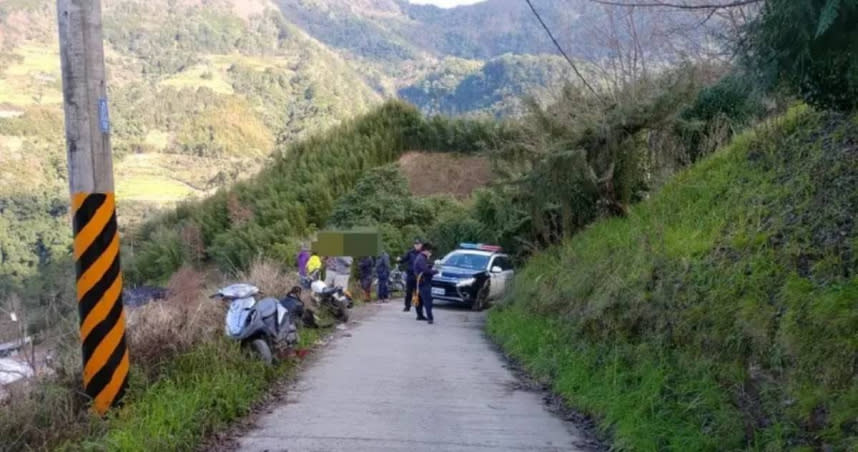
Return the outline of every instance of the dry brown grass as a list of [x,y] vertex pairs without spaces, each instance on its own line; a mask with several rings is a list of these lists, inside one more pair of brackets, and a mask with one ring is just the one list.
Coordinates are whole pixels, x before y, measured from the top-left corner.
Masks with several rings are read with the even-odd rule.
[[283,266],[270,259],[262,258],[257,258],[251,264],[248,270],[238,273],[237,278],[238,282],[244,282],[258,286],[265,296],[280,298],[284,297],[292,287],[299,285],[298,276],[292,273],[284,271]]
[[21,380],[3,388],[4,396],[0,398],[0,451],[13,450],[49,450],[69,437],[88,435],[104,426],[87,412],[90,399],[82,392],[81,359],[77,317],[73,317],[55,326],[50,332],[42,333],[43,348],[50,351],[50,359],[43,363],[44,356],[40,357],[38,377],[27,380]]
[[[218,275],[204,273],[189,266],[181,268],[169,281],[167,298],[141,307],[127,310],[127,339],[134,371],[151,383],[157,380],[163,368],[171,359],[200,345],[215,340],[222,335],[226,303],[208,297],[219,286],[241,281],[255,284],[267,295],[281,298],[298,283],[296,275],[284,271],[282,266],[271,260],[257,259],[247,271],[228,279]],[[6,399],[0,402],[0,450],[51,449],[69,438],[98,436],[107,423],[94,419],[87,409],[88,401],[81,389],[80,356],[76,319],[70,318],[67,325],[62,325],[62,341],[51,341],[53,345],[51,372],[43,377],[24,382],[11,389]]]
[[0,403],[0,451],[27,450],[50,450],[68,437],[83,436],[97,431],[104,426],[86,409],[89,405],[88,398],[79,390],[70,390],[81,386],[78,378],[71,380],[49,377],[21,383],[9,388],[7,399]]
[[[87,409],[89,403],[81,388],[80,359],[76,322],[70,320],[65,342],[55,345],[51,369],[51,374],[19,384],[10,389],[8,397],[0,405],[0,451],[33,449],[48,450],[71,438],[98,436],[107,423],[94,418]],[[162,366],[172,358],[199,345],[216,339],[223,333],[224,303],[206,297],[206,275],[190,267],[183,267],[169,281],[167,299],[126,311],[127,319],[127,338],[134,372],[152,381],[158,378]]]
[[[257,259],[247,271],[228,279],[218,275],[203,273],[189,266],[181,268],[169,281],[167,298],[138,308],[127,309],[127,339],[134,371],[151,383],[157,380],[163,368],[171,359],[200,345],[215,340],[222,335],[226,303],[208,297],[218,286],[240,281],[255,284],[268,295],[280,298],[298,283],[296,275],[285,272],[281,266],[271,260]],[[52,361],[49,374],[16,385],[0,403],[0,451],[33,449],[48,450],[71,438],[98,436],[107,424],[95,418],[87,410],[89,403],[81,389],[80,354],[76,319],[70,317],[61,330],[63,340],[52,341]]]
[[222,333],[225,305],[217,300],[209,299],[205,290],[206,275],[190,267],[182,267],[171,279],[168,285],[168,295],[166,300],[151,303],[128,312],[128,343],[135,365],[144,370],[150,375],[157,371],[162,363],[194,346],[214,339]]

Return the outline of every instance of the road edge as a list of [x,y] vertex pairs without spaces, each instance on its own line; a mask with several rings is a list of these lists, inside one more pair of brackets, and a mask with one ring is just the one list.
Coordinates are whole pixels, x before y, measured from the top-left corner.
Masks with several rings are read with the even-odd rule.
[[[253,404],[249,412],[224,426],[206,434],[200,441],[198,447],[194,450],[209,452],[230,452],[238,450],[239,438],[256,427],[257,421],[263,416],[271,413],[275,406],[287,403],[287,397],[300,378],[304,370],[315,363],[320,357],[322,352],[341,338],[351,336],[350,330],[356,327],[365,319],[377,313],[380,307],[376,304],[356,304],[350,313],[350,321],[345,324],[338,324],[326,331],[321,340],[321,344],[314,345],[306,356],[302,359],[282,377],[278,379],[267,393]],[[346,325],[345,329],[338,328],[342,325]]]

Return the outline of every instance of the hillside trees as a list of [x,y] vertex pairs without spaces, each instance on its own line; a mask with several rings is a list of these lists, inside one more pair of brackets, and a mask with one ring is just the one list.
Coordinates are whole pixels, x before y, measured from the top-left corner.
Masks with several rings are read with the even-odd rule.
[[749,93],[733,78],[700,90],[707,76],[694,67],[686,66],[655,79],[638,81],[621,92],[595,96],[575,86],[568,85],[560,101],[545,108],[532,103],[530,113],[521,122],[515,134],[507,134],[494,150],[495,164],[503,180],[478,194],[467,215],[449,219],[450,224],[438,227],[430,236],[444,236],[458,231],[467,236],[479,235],[483,241],[498,243],[520,258],[569,237],[601,217],[625,215],[631,204],[645,198],[675,171],[712,151],[763,111],[761,97]]
[[[424,119],[416,109],[401,102],[388,102],[367,115],[288,147],[276,154],[260,174],[200,202],[188,202],[160,218],[146,223],[135,236],[127,240],[126,255],[132,263],[127,266],[131,281],[164,280],[184,262],[199,260],[185,245],[180,232],[186,227],[198,228],[204,250],[202,260],[215,263],[224,270],[244,269],[254,257],[262,254],[284,262],[291,262],[302,238],[327,224],[338,199],[350,192],[367,170],[395,161],[403,152],[412,149],[472,152],[482,149],[498,137],[511,133],[503,126],[488,123],[440,118]],[[337,218],[345,222],[349,216],[342,212]]]
[[336,202],[328,222],[331,227],[348,228],[359,226],[374,226],[380,229],[384,249],[395,253],[408,248],[415,237],[425,237],[428,230],[437,224],[443,223],[447,215],[464,212],[463,208],[454,198],[443,196],[420,198],[414,196],[410,193],[407,181],[395,164],[389,164],[369,171],[355,184],[354,188]]
[[851,110],[858,106],[858,28],[854,27],[858,19],[858,0],[830,0],[810,2],[798,2],[787,0],[768,0],[756,21],[752,23],[746,48],[750,62],[770,84],[781,82],[785,84],[809,104],[823,108]]
[[[823,0],[815,1],[769,0],[705,1],[690,0],[671,2],[660,2],[589,0],[593,3],[616,9],[631,17],[635,10],[653,10],[660,13],[686,14],[691,11],[705,16],[704,23],[713,17],[719,17],[720,36],[726,38],[732,48],[741,51],[745,65],[754,71],[766,89],[772,90],[782,85],[811,105],[825,109],[852,110],[858,105],[858,32],[854,25],[858,19],[858,0]],[[613,38],[608,42],[619,42]]]

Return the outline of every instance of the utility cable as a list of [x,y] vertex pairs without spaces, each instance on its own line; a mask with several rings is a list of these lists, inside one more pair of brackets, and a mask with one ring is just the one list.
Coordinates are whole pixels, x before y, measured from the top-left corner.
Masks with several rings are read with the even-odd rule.
[[558,50],[570,65],[577,76],[583,83],[594,95],[598,97],[598,94],[583,76],[573,61],[564,50],[540,15],[535,8],[531,1],[532,0],[525,0],[533,13]]

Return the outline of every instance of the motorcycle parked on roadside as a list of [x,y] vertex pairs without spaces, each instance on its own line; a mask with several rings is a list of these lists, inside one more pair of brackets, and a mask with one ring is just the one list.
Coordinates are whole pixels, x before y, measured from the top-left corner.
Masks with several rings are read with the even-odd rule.
[[310,283],[312,296],[317,305],[327,310],[336,319],[343,322],[348,322],[349,316],[349,310],[353,305],[353,301],[350,293],[341,287],[329,287],[322,281],[314,281]]
[[404,272],[397,268],[395,268],[390,272],[388,286],[390,293],[404,293],[406,289],[406,277]]
[[[388,289],[391,294],[396,293],[404,293],[406,288],[406,284],[405,273],[397,268],[396,268],[390,272],[388,279]],[[378,287],[378,278],[373,278],[373,285]]]
[[235,284],[222,288],[210,298],[219,298],[230,303],[225,319],[225,331],[228,337],[239,342],[254,352],[267,364],[273,364],[273,351],[282,346],[291,347],[298,343],[298,333],[295,323],[298,319],[275,298],[268,297],[257,301],[256,296],[261,294],[259,288],[249,284]]

